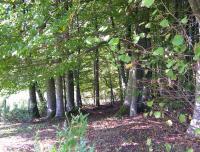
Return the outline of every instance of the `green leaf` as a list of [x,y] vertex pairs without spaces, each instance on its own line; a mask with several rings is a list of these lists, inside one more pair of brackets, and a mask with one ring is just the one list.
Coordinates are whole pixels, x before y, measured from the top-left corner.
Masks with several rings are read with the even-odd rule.
[[194,47],[195,53],[196,53],[200,54],[200,43],[196,43],[195,45],[195,49]]
[[171,68],[176,62],[175,60],[169,59],[167,61],[167,66],[166,64],[167,68]]
[[175,46],[182,46],[180,45],[184,44],[184,39],[182,35],[175,35],[175,36],[172,40],[172,44]]
[[124,54],[119,56],[119,60],[124,61],[122,62],[129,63],[131,61],[131,57],[127,55]]
[[188,65],[182,61],[178,61],[180,62],[177,62],[176,66],[178,67],[178,71],[181,75],[182,74],[186,71]]
[[155,0],[142,0],[142,2],[141,6],[146,6],[144,7],[150,8],[153,4]]
[[145,26],[145,28],[151,28],[151,23],[147,23]]
[[155,119],[156,117],[157,119],[161,117],[161,112],[159,111],[158,111],[154,112]]
[[195,129],[195,135],[200,135],[200,128],[196,128],[198,129]]
[[140,36],[138,35],[134,35],[133,38],[133,40],[135,44],[138,43],[139,39],[140,41]]
[[188,19],[186,15],[181,21],[182,24],[187,24],[188,23]]
[[160,47],[156,49],[153,53],[153,55],[157,56],[160,55],[158,56],[163,56],[164,54],[164,48],[162,47]]
[[165,27],[163,28],[168,27],[169,27],[169,21],[167,19],[163,19],[160,23],[160,26]]
[[171,144],[167,143],[166,142],[165,147],[166,151],[169,152],[170,152],[172,147]]
[[166,103],[162,102],[158,104],[160,105],[159,106],[162,108],[166,105],[164,104]]
[[99,29],[99,31],[103,32],[107,30],[109,28],[106,26],[101,26]]
[[182,123],[186,122],[186,118],[185,114],[180,114],[179,117],[179,122]]
[[133,0],[128,0],[128,2],[129,4],[133,2]]
[[153,105],[153,100],[149,100],[151,101],[147,101],[147,105],[148,107],[152,107]]
[[111,46],[117,46],[119,43],[119,38],[112,38],[109,42],[108,44]]
[[89,37],[84,41],[89,45],[93,45],[95,43],[100,42],[100,39],[96,37]]
[[158,11],[158,9],[157,9],[153,11],[152,16],[156,15],[156,14]]
[[176,75],[174,73],[172,69],[168,69],[165,71],[167,76],[173,80],[176,80]]
[[194,152],[193,148],[190,148],[185,151],[187,152]]
[[200,43],[196,43],[194,49],[196,61],[198,59],[200,59]]

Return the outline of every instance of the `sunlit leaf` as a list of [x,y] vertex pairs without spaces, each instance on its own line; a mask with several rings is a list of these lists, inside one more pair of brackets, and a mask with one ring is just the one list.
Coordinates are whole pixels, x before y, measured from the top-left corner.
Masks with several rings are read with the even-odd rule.
[[200,135],[200,128],[196,128],[198,129],[195,129],[195,135]]
[[161,118],[161,112],[159,111],[158,111],[154,112],[155,119],[156,118],[158,118],[156,119]]
[[164,54],[164,48],[162,47],[160,47],[156,49],[153,53],[153,55],[158,56],[163,56]]
[[164,72],[166,72],[166,74],[170,79],[175,80],[177,78],[172,69],[168,69]]
[[165,147],[166,151],[169,152],[170,152],[172,147],[171,144],[167,143],[166,142]]
[[185,114],[180,114],[179,117],[179,122],[182,123],[186,122],[186,118]]
[[134,35],[133,38],[133,40],[135,44],[138,43],[139,39],[140,41],[140,36],[138,35]]
[[108,44],[111,46],[117,46],[119,43],[119,38],[112,38],[109,42]]
[[160,26],[165,27],[163,28],[168,27],[169,27],[169,21],[167,19],[163,19],[160,23]]
[[147,105],[148,107],[152,107],[153,105],[153,100],[149,100],[151,101],[147,101]]
[[146,6],[144,7],[150,8],[153,4],[155,0],[142,0],[142,2],[141,6]]
[[124,54],[119,56],[119,60],[124,61],[122,62],[129,63],[131,61],[131,57],[127,55]]
[[185,151],[187,152],[194,152],[193,148],[190,148]]
[[184,44],[184,39],[182,35],[175,35],[175,36],[172,40],[172,44],[175,46],[180,46],[180,45]]
[[181,21],[182,24],[187,24],[188,23],[188,19],[186,15]]

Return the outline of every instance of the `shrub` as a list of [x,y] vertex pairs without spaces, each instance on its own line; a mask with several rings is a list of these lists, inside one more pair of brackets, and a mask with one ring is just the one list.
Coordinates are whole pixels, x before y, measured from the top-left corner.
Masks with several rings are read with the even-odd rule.
[[6,102],[3,102],[3,104],[0,108],[0,119],[3,121],[12,121],[23,122],[29,120],[30,120],[30,116],[26,107],[22,106],[23,107],[17,107],[19,106],[15,105],[14,109],[10,110],[10,107],[8,106],[6,106]]
[[59,151],[60,152],[64,152],[68,151],[69,152],[73,151],[82,152],[93,152],[94,150],[94,148],[89,146],[85,137],[86,132],[87,128],[87,115],[83,115],[82,113],[78,113],[80,114],[76,116],[72,116],[71,122],[67,125],[67,123],[66,122],[64,128],[60,131],[58,133],[59,142],[58,145],[58,150],[55,149],[57,148],[54,148],[53,152]]

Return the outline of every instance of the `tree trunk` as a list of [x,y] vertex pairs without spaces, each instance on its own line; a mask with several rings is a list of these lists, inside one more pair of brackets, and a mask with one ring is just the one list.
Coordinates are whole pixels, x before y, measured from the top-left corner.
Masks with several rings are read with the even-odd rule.
[[34,83],[30,85],[29,88],[29,106],[30,104],[29,111],[32,119],[37,118],[39,118],[40,117],[39,112],[37,105],[36,90],[36,84]]
[[56,110],[56,100],[55,87],[55,83],[53,78],[49,78],[51,79],[48,79],[47,84],[47,118],[53,118],[55,116]]
[[55,81],[56,87],[56,116],[57,118],[61,118],[64,117],[65,113],[64,114],[64,109],[63,94],[63,88],[62,77],[60,76],[58,76]]
[[98,108],[100,106],[100,102],[99,91],[99,51],[97,48],[95,51],[94,69],[94,84],[95,98],[95,104]]
[[195,97],[195,106],[192,120],[191,121],[190,125],[187,131],[188,131],[189,134],[194,135],[195,135],[195,131],[196,129],[200,129],[200,97],[199,99],[200,91],[200,61],[197,62],[196,73],[196,82]]
[[63,94],[64,106],[64,111],[67,111],[66,107],[67,103],[67,97],[66,84],[66,79],[67,78],[63,77],[63,92],[64,90]]
[[124,91],[122,86],[122,82],[121,75],[120,68],[118,68],[118,81],[120,89],[120,93],[119,91],[120,95],[119,94],[120,98],[120,104],[123,105],[124,101]]
[[80,80],[79,74],[79,70],[78,68],[75,72],[75,76],[76,88],[76,99],[77,105],[78,107],[82,107],[82,102],[80,88],[80,83],[79,78]]
[[115,104],[114,103],[114,99],[115,101],[114,97],[113,86],[112,80],[111,73],[109,73],[109,81],[110,85],[109,83],[110,87],[110,93],[111,105]]
[[71,69],[66,75],[66,81],[65,79],[66,83],[66,93],[67,91],[66,95],[67,101],[66,110],[69,112],[73,110],[75,106],[74,97],[74,77],[73,72]]
[[126,93],[124,105],[127,107],[127,106],[130,107],[130,116],[135,116],[137,113],[137,96],[136,92],[137,88],[136,80],[137,82],[136,75],[136,69],[134,65],[129,71],[129,79],[126,91]]
[[[195,135],[195,130],[200,128],[200,97],[199,99],[200,91],[200,61],[197,61],[196,72],[196,84],[195,88],[196,86],[195,93],[195,106],[192,120],[191,121],[190,125],[187,131],[189,134],[194,135]],[[189,0],[189,2],[194,14],[197,18],[199,23],[200,23],[200,1],[198,0]],[[198,133],[198,135],[196,134],[198,137],[199,135]]]
[[43,94],[38,85],[36,85],[36,91],[40,102],[42,103],[46,103],[46,99],[44,98]]

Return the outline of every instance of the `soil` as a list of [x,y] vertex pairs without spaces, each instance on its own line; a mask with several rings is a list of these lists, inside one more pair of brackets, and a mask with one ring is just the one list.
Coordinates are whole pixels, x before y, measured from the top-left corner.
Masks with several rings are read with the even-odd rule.
[[[88,120],[88,128],[86,137],[90,146],[94,146],[96,152],[146,152],[150,151],[157,152],[162,152],[166,151],[167,147],[171,147],[171,152],[183,152],[187,151],[191,148],[196,152],[200,152],[200,140],[197,138],[188,137],[186,133],[187,125],[183,125],[175,122],[174,121],[172,126],[169,126],[166,122],[167,118],[163,119],[158,119],[151,117],[146,118],[141,114],[135,117],[123,117],[119,118],[114,116],[119,109],[119,104],[115,104],[114,106],[106,105],[96,108],[92,106],[88,106],[84,108],[84,112],[89,113]],[[0,122],[0,152],[31,152],[36,151],[47,152],[57,143],[56,133],[63,124],[63,122],[51,122],[11,123],[6,123]]]

